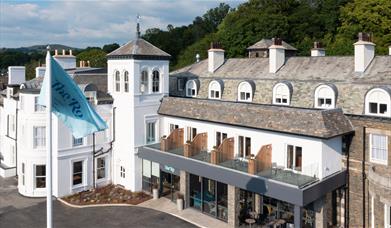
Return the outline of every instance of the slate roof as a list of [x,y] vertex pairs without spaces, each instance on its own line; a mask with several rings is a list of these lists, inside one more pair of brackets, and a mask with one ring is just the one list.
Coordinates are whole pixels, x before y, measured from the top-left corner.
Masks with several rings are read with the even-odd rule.
[[228,102],[204,99],[181,98],[175,97],[164,97],[157,113],[164,115],[212,122],[266,130],[326,139],[350,133],[354,131],[353,127],[348,119],[343,113],[341,109],[337,109],[327,110],[298,108],[283,106],[255,104],[253,103]]
[[[274,42],[270,39],[263,39],[261,40],[247,48],[247,50],[251,50],[268,49],[273,43]],[[286,48],[286,50],[298,51],[297,50],[297,49],[284,41],[282,41],[282,46]]]
[[170,59],[171,55],[163,51],[142,38],[137,38],[139,39],[133,40],[120,47],[107,55],[109,57],[107,58],[114,57],[120,57],[120,56],[133,58],[142,57],[161,57],[166,59]]

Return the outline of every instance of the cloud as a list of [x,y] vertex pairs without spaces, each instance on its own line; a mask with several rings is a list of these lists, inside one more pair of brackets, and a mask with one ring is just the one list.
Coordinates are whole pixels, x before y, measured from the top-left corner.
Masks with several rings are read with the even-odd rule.
[[[217,6],[222,1],[203,0],[205,1],[175,0],[147,0],[127,1],[123,0],[109,1],[70,1],[46,1],[42,2],[34,1],[30,2],[14,1],[0,1],[0,47],[13,47],[28,46],[37,44],[56,43],[68,45],[75,47],[98,46],[115,42],[122,44],[135,37],[136,21],[136,16],[139,12],[141,16],[141,29],[143,33],[147,28],[157,27],[163,29],[169,24],[176,26],[190,24],[195,17],[203,14],[209,9]],[[234,7],[243,2],[245,0],[235,0],[226,2]]]

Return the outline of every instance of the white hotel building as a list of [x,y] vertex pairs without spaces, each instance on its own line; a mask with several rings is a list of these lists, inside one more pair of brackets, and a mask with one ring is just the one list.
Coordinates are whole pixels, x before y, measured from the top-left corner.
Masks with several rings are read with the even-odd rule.
[[[184,195],[185,208],[189,207],[226,222],[231,227],[242,225],[251,212],[259,223],[279,218],[295,227],[362,226],[360,215],[371,217],[361,220],[372,225],[390,225],[391,200],[387,181],[391,180],[390,161],[391,113],[391,56],[375,56],[374,45],[364,34],[355,45],[355,57],[325,57],[325,50],[316,44],[309,57],[294,57],[295,48],[278,39],[261,41],[249,48],[249,58],[225,59],[223,49],[217,45],[212,45],[207,59],[169,73],[169,55],[141,38],[129,42],[108,55],[108,69],[77,68],[73,56],[64,54],[54,56],[69,72],[99,113],[108,123],[110,129],[82,139],[74,139],[64,125],[53,115],[54,163],[54,196],[59,197],[113,182],[133,191],[151,192],[156,185],[162,195],[175,201],[178,192]],[[45,116],[42,108],[35,104],[42,81],[42,72],[37,69],[37,78],[25,83],[23,69],[9,67],[9,87],[3,92],[0,110],[1,176],[17,176],[19,192],[27,196],[45,196]],[[354,212],[363,205],[354,202],[360,198],[362,189],[373,202],[361,214]],[[354,185],[359,182],[360,169],[355,166],[365,154],[362,172],[367,173],[369,179],[364,180],[365,190]],[[368,137],[371,145],[367,147],[362,137]],[[359,150],[362,143],[364,151]]]

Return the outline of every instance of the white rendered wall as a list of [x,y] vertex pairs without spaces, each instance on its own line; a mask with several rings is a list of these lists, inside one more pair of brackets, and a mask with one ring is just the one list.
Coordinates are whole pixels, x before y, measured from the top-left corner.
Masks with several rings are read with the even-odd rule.
[[[279,166],[286,167],[287,155],[286,148],[288,144],[302,147],[302,165],[303,169],[302,173],[308,175],[313,176],[316,172],[320,179],[336,171],[341,170],[341,166],[336,163],[342,163],[341,158],[341,146],[340,137],[331,140],[323,141],[321,139],[282,133],[244,128],[220,124],[214,124],[206,122],[190,120],[181,118],[169,117],[163,116],[160,120],[160,135],[169,135],[169,124],[175,124],[184,129],[184,141],[186,141],[187,135],[186,127],[190,126],[191,127],[197,128],[197,133],[208,132],[208,150],[210,151],[215,144],[215,139],[216,131],[229,134],[227,138],[234,137],[235,154],[238,154],[238,136],[251,137],[251,153],[255,155],[257,154],[263,145],[272,144],[272,162],[276,163]],[[326,172],[322,171],[324,167],[328,167],[330,171]],[[323,161],[327,158],[327,162]]]
[[53,56],[56,61],[60,64],[63,69],[75,69],[76,67],[76,57],[74,56]]
[[[11,98],[4,98],[3,102],[3,106],[1,114],[0,141],[0,150],[2,154],[3,158],[2,163],[9,167],[16,167],[16,156],[17,150],[15,139],[17,138],[16,134],[18,129],[16,129],[17,125],[16,117],[17,115],[18,102]],[[7,116],[14,119],[15,131],[12,131],[11,126],[9,131],[7,135]]]

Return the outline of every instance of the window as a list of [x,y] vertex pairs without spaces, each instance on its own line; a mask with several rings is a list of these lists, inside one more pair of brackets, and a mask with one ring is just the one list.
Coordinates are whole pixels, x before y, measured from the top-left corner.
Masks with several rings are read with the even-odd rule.
[[187,128],[187,141],[192,141],[197,134],[197,130],[196,128],[188,127]]
[[46,186],[46,166],[44,165],[36,165],[35,168],[35,187],[38,188],[45,188]]
[[182,78],[178,78],[177,81],[177,90],[179,91],[183,91],[184,85],[184,79]]
[[371,162],[387,165],[388,161],[388,136],[384,135],[374,134],[370,134],[370,148]]
[[122,165],[120,168],[120,176],[121,178],[125,178],[125,169]]
[[33,127],[33,148],[40,148],[45,147],[46,143],[46,127]]
[[73,162],[73,175],[72,182],[73,186],[80,185],[83,183],[83,161],[76,161],[78,162]]
[[21,166],[21,176],[22,184],[24,187],[25,183],[25,163],[22,163]]
[[302,169],[302,147],[295,146],[291,145],[287,145],[287,168],[289,169],[293,169],[299,171],[303,170]]
[[120,73],[119,71],[115,71],[115,90],[116,92],[120,92],[120,83],[121,85]]
[[83,145],[83,138],[76,138],[72,136],[73,142],[72,144],[74,147]]
[[244,101],[251,102],[252,100],[252,93],[253,89],[249,82],[241,82],[238,87],[238,100],[240,101]]
[[45,111],[45,107],[38,104],[39,97],[37,96],[35,97],[34,98],[35,106],[34,111],[36,112],[40,112]]
[[217,132],[216,133],[216,139],[215,146],[217,147],[221,146],[220,145],[223,141],[223,140],[227,138],[227,133]]
[[160,84],[160,76],[159,72],[155,70],[154,72],[153,70],[152,81],[152,91],[153,93],[157,93],[161,90],[159,90]]
[[273,104],[289,105],[290,103],[290,90],[287,84],[283,83],[279,83],[273,87]]
[[129,75],[128,71],[125,71],[124,74],[124,90],[125,92],[129,92]]
[[170,133],[176,129],[180,128],[179,127],[179,125],[171,124],[169,125]]
[[196,80],[189,80],[186,84],[186,96],[189,97],[196,97],[197,95],[197,85],[195,81]]
[[97,179],[102,179],[106,177],[106,161],[105,157],[100,157],[102,158],[97,158]]
[[375,88],[368,92],[365,98],[365,110],[366,114],[373,115],[384,116],[391,117],[391,113],[389,109],[390,109],[391,101],[390,94],[388,93],[384,90],[379,88]]
[[209,85],[209,98],[212,99],[221,99],[221,85],[220,83],[216,81],[212,81]]
[[323,108],[328,109],[335,108],[335,104],[336,96],[335,92],[330,86],[326,85],[321,85],[317,87],[315,91],[315,107],[318,108]]
[[156,141],[155,122],[147,122],[146,131],[146,138],[147,136],[146,140],[147,144],[150,143],[154,143]]
[[249,137],[239,136],[238,139],[238,144],[239,148],[238,149],[239,153],[239,157],[244,158],[250,156],[251,152],[251,138]]
[[141,78],[140,91],[141,93],[148,92],[148,72],[144,70],[144,71],[141,72]]

